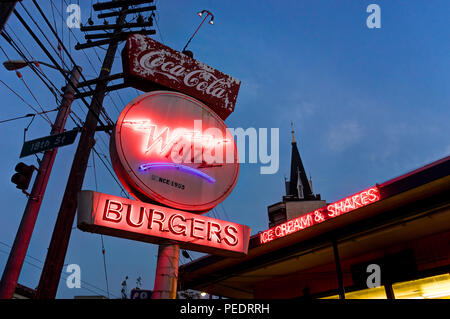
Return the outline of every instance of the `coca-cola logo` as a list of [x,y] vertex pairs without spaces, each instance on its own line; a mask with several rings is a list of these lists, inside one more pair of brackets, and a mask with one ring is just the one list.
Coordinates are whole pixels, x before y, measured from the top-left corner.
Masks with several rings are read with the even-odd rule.
[[[180,84],[193,88],[198,91],[219,99],[226,99],[227,95],[226,92],[232,85],[230,78],[219,78],[209,71],[207,66],[203,69],[196,68],[188,69],[183,61],[176,58],[172,57],[171,53],[165,50],[158,50],[145,53],[138,57],[139,65],[141,67],[146,71],[153,75],[157,74],[162,75]],[[231,106],[226,106],[228,109],[233,110]]]

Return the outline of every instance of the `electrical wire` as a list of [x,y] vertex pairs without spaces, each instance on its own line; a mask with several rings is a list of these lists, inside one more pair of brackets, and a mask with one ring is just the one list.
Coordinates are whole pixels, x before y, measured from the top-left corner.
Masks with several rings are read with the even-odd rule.
[[[57,38],[59,44],[60,43],[61,44],[63,49],[64,49],[74,65],[76,65],[75,61],[74,61],[58,36],[54,31],[55,30],[51,29],[54,33]],[[47,41],[51,45],[50,41],[48,39],[45,35],[41,28],[37,25],[37,23],[25,8],[24,7],[25,10],[32,20],[38,27],[38,28],[43,34]],[[37,4],[35,1],[35,3],[50,28],[52,28],[50,23],[48,21],[40,8]],[[62,69],[53,59],[53,62],[63,74],[67,78]],[[91,109],[91,108],[84,98],[82,98],[83,101],[88,108]],[[21,17],[20,19],[19,16],[17,12],[15,12],[19,19],[25,26],[24,21]],[[94,111],[94,116],[96,116],[101,124],[104,125],[95,112]],[[106,118],[111,124],[112,122],[110,119],[106,113]],[[32,31],[28,30],[31,35],[35,34]],[[52,46],[53,50],[58,54],[58,53]],[[78,88],[74,88],[76,89],[74,90],[79,92]],[[67,64],[63,63],[66,67],[67,69]],[[49,51],[45,50],[43,50],[47,53]],[[102,113],[102,109],[101,107],[100,113]],[[85,79],[82,73],[81,76]],[[101,105],[101,103],[98,104]],[[35,40],[37,39],[36,37]]]
[[[98,290],[98,291],[95,291],[85,287],[80,287],[93,293],[97,294],[100,292],[97,292],[100,291],[104,293],[106,292],[105,290],[95,285],[90,283],[83,280],[81,280],[82,283],[91,287]],[[26,263],[42,271],[42,267],[25,260],[25,264]],[[34,257],[27,254],[26,257],[30,258],[42,264],[43,264],[43,262],[37,258]],[[9,245],[1,241],[0,240],[0,244],[4,245],[10,249],[13,247]],[[10,252],[5,251],[1,249],[0,248],[0,252],[2,252],[8,256]],[[63,275],[65,280],[69,275],[63,273],[62,272],[62,277]],[[118,298],[115,294],[111,294],[113,297]]]
[[[127,195],[125,196],[129,199],[130,198],[129,196],[123,187],[114,175],[113,173],[106,163],[100,155],[98,151],[97,151],[95,147],[92,148],[99,159],[101,160],[105,167],[113,178],[117,184],[120,188],[123,193]],[[103,155],[105,158],[107,157],[103,154]]]
[[35,101],[39,106],[46,119],[50,125],[52,127],[53,127],[53,123],[52,122],[48,116],[45,112],[44,108],[42,106],[39,102],[34,94],[27,84],[23,77],[23,76],[20,75],[19,78],[21,79],[28,91]]
[[[52,62],[66,79],[66,80],[72,84],[74,88],[77,93],[80,93],[78,89],[76,87],[64,71],[59,65],[53,57],[48,51],[36,35],[30,27],[22,17],[17,11],[18,10],[14,10],[14,13],[19,20],[33,38],[35,41],[52,61]],[[84,98],[81,98],[83,102],[88,108],[90,110],[91,110],[94,116],[101,125],[106,126],[95,111],[93,111],[89,104],[87,102]]]
[[[0,123],[3,123],[12,121],[25,118],[29,117],[33,117],[37,115],[36,113],[31,113],[27,114],[23,116],[13,118],[5,120],[1,120]],[[45,113],[48,113],[53,112],[58,110],[56,109],[55,109],[53,110],[45,111]]]
[[[48,121],[42,114],[29,103],[23,98],[15,91],[10,87],[3,81],[0,78],[0,82],[4,85],[12,92],[17,96],[38,115],[46,121]],[[51,125],[51,122],[50,123]]]
[[[109,299],[109,285],[107,273],[106,258],[105,254],[106,252],[104,245],[104,241],[103,236],[104,235],[100,234],[101,240],[102,253],[103,257],[104,270],[106,283],[108,297]],[[96,172],[95,159],[94,153],[92,153],[92,157],[93,169],[95,185],[95,190],[98,191],[97,174]]]
[[[57,93],[60,93],[59,90],[53,83],[45,74],[41,69],[36,67],[28,58],[20,48],[11,36],[4,30],[5,31],[1,34],[13,48],[22,58],[45,85],[47,86],[54,96],[58,104],[59,102]],[[8,60],[10,60],[9,56],[6,53],[2,47],[0,45],[0,48],[3,52]],[[31,56],[31,60],[34,60],[33,56]]]

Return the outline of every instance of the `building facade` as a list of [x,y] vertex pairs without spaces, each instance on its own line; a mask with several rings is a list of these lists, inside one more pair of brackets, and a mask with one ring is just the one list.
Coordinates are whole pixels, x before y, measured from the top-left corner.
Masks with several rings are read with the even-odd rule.
[[[251,236],[248,255],[241,258],[231,258],[208,255],[181,266],[179,272],[180,289],[193,289],[228,298],[282,298],[419,299],[450,298],[450,156],[380,184],[375,183],[368,193],[362,192],[358,194],[362,200],[356,203],[354,194],[334,204],[326,203],[318,194],[314,194],[311,181],[307,177],[293,136],[290,180],[286,182],[286,195],[283,200],[268,207],[269,231]],[[292,227],[299,220],[303,220],[317,212],[328,213],[329,218],[310,223]],[[353,207],[336,214],[330,214],[332,205],[350,205],[348,200],[353,200]],[[377,195],[372,202],[368,201],[368,195],[372,189]]]

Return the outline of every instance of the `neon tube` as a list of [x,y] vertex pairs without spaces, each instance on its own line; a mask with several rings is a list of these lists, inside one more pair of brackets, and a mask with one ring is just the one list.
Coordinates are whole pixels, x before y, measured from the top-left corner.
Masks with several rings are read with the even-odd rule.
[[187,166],[179,164],[173,163],[150,163],[146,164],[143,164],[139,166],[139,170],[144,171],[157,168],[175,168],[186,172],[200,177],[204,179],[210,183],[215,183],[215,179],[201,171],[197,169]]

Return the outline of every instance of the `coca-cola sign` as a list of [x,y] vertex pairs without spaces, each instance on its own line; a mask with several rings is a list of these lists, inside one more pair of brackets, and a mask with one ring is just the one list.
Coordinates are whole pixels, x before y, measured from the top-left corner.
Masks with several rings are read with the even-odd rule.
[[150,38],[137,34],[128,37],[122,56],[125,83],[144,91],[167,89],[187,94],[203,102],[224,120],[233,112],[240,86],[240,81],[192,58],[168,47]]

